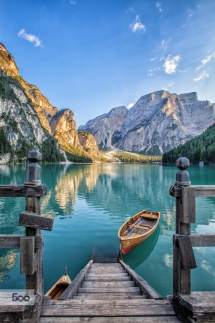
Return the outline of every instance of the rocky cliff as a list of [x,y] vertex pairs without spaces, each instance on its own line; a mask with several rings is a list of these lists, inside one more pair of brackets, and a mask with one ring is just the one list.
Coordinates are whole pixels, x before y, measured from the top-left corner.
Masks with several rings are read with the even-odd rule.
[[74,114],[68,109],[58,111],[57,107],[53,107],[49,101],[40,91],[36,86],[28,83],[19,74],[19,70],[12,55],[8,52],[3,44],[0,44],[0,127],[3,127],[8,140],[15,151],[22,150],[24,143],[28,143],[36,146],[41,145],[51,134],[58,142],[59,146],[67,152],[82,155],[84,160],[84,156],[93,161],[97,160],[101,157],[95,140],[92,135],[88,136],[87,144],[82,145],[83,140],[79,140],[80,137],[76,129],[76,124],[74,120]]
[[161,154],[180,144],[184,143],[188,140],[200,134],[209,126],[215,123],[215,104],[212,104],[208,101],[198,101],[196,92],[178,95],[170,93],[162,90],[142,96],[130,110],[123,107],[118,107],[113,109],[108,113],[87,122],[86,125],[79,127],[79,129],[85,129],[92,133],[96,140],[100,148],[107,149],[117,149],[148,154]]

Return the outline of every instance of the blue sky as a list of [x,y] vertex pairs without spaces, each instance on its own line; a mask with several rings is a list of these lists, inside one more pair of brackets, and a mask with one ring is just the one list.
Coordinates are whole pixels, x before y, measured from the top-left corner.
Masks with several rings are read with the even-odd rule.
[[200,100],[208,100],[215,104],[215,0],[166,0],[160,1],[144,0],[0,0],[0,40],[14,57],[20,71],[20,75],[27,81],[38,86],[42,93],[50,100],[51,104],[59,109],[68,108],[74,112],[77,126],[83,124],[101,114],[106,113],[113,108],[122,105],[130,107],[143,95],[156,91],[164,89],[172,93],[180,94],[196,91]]

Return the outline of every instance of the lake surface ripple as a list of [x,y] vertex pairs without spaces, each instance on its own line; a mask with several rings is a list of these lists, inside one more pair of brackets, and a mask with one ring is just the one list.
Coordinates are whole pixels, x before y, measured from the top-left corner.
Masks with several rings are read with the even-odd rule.
[[[41,214],[55,218],[52,232],[42,231],[45,240],[44,255],[45,293],[63,273],[66,266],[72,280],[89,260],[93,254],[102,255],[117,255],[119,251],[119,243],[117,235],[119,227],[129,218],[143,209],[161,212],[161,218],[159,227],[151,237],[122,258],[128,264],[163,296],[172,294],[172,236],[175,231],[175,199],[169,195],[169,187],[174,183],[177,170],[176,166],[116,164],[108,164],[70,165],[41,165],[41,180],[47,187],[47,195],[41,199]],[[198,268],[193,270],[191,276],[192,290],[215,290],[215,247],[209,248],[194,248],[195,255]],[[0,288],[25,288],[25,276],[20,275],[19,250],[9,249],[0,250]],[[25,232],[24,228],[18,226],[19,213],[25,210],[25,198],[0,198],[0,234],[20,234]],[[215,198],[198,198],[196,208],[197,222],[192,225],[192,233],[215,233]],[[188,170],[190,174],[191,184],[196,185],[215,185],[215,167],[205,167],[191,166]],[[12,166],[0,165],[0,184],[23,184],[25,179],[25,167],[20,165]]]

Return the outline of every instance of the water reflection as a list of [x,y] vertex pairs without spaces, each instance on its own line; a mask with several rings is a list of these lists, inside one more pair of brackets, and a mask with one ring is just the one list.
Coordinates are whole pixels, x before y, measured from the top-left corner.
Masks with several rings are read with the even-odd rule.
[[[41,199],[41,213],[55,218],[53,232],[44,232],[45,238],[44,260],[45,284],[47,290],[62,273],[62,267],[68,266],[71,270],[70,276],[73,279],[91,257],[94,249],[103,254],[118,253],[119,245],[117,234],[118,229],[127,219],[143,209],[160,212],[161,216],[159,229],[147,240],[122,258],[164,296],[172,293],[172,287],[169,278],[172,274],[172,235],[175,231],[175,199],[169,195],[169,187],[174,183],[177,170],[175,166],[146,165],[106,164],[84,165],[41,165],[41,179],[43,184],[47,186],[47,195]],[[0,234],[20,234],[25,232],[24,228],[18,226],[19,213],[25,210],[25,198],[0,198]],[[199,198],[196,203],[197,221],[192,227],[192,232],[204,232],[203,224],[207,227],[208,232],[213,233],[215,229],[211,224],[215,218],[214,199],[210,198]],[[25,177],[25,166],[20,165],[12,166],[0,165],[0,184],[23,184]],[[211,256],[211,250],[196,249],[196,256],[202,274],[207,275],[206,281],[210,286],[210,280],[215,275],[210,266],[214,267],[214,261]],[[215,174],[215,168],[200,168],[193,167],[189,169],[192,185],[211,185]],[[7,278],[13,266],[17,267],[17,250],[6,250],[1,256],[0,268],[2,280]],[[198,286],[199,282],[194,273],[194,286]],[[156,275],[159,270],[160,276]],[[17,280],[21,279],[17,276]]]
[[157,228],[155,231],[150,237],[135,248],[132,250],[127,254],[123,256],[123,261],[127,264],[133,269],[134,269],[147,259],[152,252],[158,240],[160,229],[159,224]]
[[0,284],[11,277],[6,273],[10,270],[16,265],[18,257],[17,254],[18,251],[14,249],[7,250],[5,249],[0,249]]

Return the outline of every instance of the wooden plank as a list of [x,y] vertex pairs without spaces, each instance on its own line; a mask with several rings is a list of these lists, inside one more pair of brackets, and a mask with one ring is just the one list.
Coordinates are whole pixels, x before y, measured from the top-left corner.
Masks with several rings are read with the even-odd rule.
[[35,261],[35,252],[34,237],[25,237],[20,239],[20,273],[22,274],[29,275],[33,275],[35,271],[36,262]]
[[208,313],[214,313],[214,319],[215,317],[215,292],[193,292],[189,295],[185,295],[178,293],[177,297],[179,301],[179,303],[185,307],[193,313],[205,314]]
[[106,275],[114,274],[117,275],[117,274],[120,275],[125,273],[126,272],[122,270],[124,269],[122,269],[118,271],[114,270],[115,271],[109,270],[104,270],[96,271],[92,270],[92,272],[90,269],[89,274],[92,275],[101,275],[99,276],[104,275],[102,276]]
[[82,283],[90,268],[93,262],[93,260],[90,260],[88,263],[80,272],[75,278],[73,281],[73,283],[69,285],[65,291],[62,294],[59,299],[59,300],[63,300],[71,298],[75,295],[77,294],[78,290]]
[[100,278],[96,276],[87,276],[85,279],[86,283],[88,281],[96,281],[101,282],[116,281],[114,282],[121,281],[127,281],[131,280],[130,277],[123,274],[120,275],[122,276],[117,275],[110,277],[111,276],[106,277],[106,275],[102,276],[100,275],[101,278]]
[[191,243],[193,247],[206,247],[215,246],[215,234],[191,234],[190,237]]
[[109,279],[121,277],[124,278],[129,278],[130,280],[130,276],[125,271],[122,273],[110,274],[106,274],[106,272],[104,276],[104,274],[91,274],[90,271],[89,271],[85,279],[104,279],[102,278],[107,279],[105,278]]
[[122,265],[128,273],[140,288],[145,295],[147,295],[148,298],[160,299],[164,298],[151,286],[141,277],[133,270],[120,259],[121,260],[119,260]]
[[191,186],[189,187],[183,187],[182,190],[182,210],[181,217],[180,221],[183,223],[195,223],[196,219],[196,206],[195,191],[195,187],[191,187]]
[[192,186],[190,187],[195,187],[195,196],[198,197],[215,197],[215,186],[211,186],[207,185],[208,186],[200,185],[195,185],[197,186]]
[[79,293],[120,293],[127,293],[125,292],[132,293],[140,293],[140,288],[138,287],[134,287],[116,288],[118,289],[111,287],[113,288],[109,287],[104,288],[104,287],[99,288],[99,287],[96,288],[80,287],[78,290]]
[[180,236],[179,234],[178,238],[178,242],[180,250],[181,260],[183,268],[188,269],[190,269],[197,268],[197,267],[194,254],[192,247],[191,241],[190,240],[190,236]]
[[19,226],[23,226],[32,228],[37,229],[39,229],[51,231],[53,226],[53,221],[55,220],[51,217],[45,217],[32,212],[28,212],[27,211],[20,213],[19,224]]
[[125,299],[143,299],[147,297],[144,295],[138,295],[126,293],[114,293],[114,295],[110,294],[96,293],[78,293],[78,295],[77,296],[73,296],[73,299],[87,299],[104,300],[108,299],[112,300]]
[[98,256],[94,256],[93,260],[94,264],[99,263],[118,263],[118,258],[116,257],[106,257]]
[[82,287],[85,288],[116,288],[121,287],[119,288],[126,287],[135,287],[135,283],[132,281],[112,281],[114,282],[108,281],[88,281],[84,280],[83,284],[82,282]]
[[181,323],[181,321],[175,316],[152,317],[144,317],[144,322],[142,316],[138,317],[125,317],[121,316],[123,317],[41,317],[38,323],[132,323],[163,323]]
[[25,197],[30,196],[41,197],[46,195],[46,187],[45,185],[41,185],[30,187],[29,187],[22,185],[0,185],[0,197]]
[[[0,235],[0,249],[3,248],[10,248],[19,249],[20,247],[20,238],[22,238],[26,236],[24,235]],[[34,237],[35,243],[35,249],[42,249],[44,245],[44,238],[41,234],[40,236],[36,236]]]
[[57,317],[66,316],[64,317],[73,316],[91,316],[96,317],[105,316],[109,317],[124,316],[130,316],[128,317],[137,316],[163,316],[167,315],[172,316],[176,316],[170,304],[167,304],[167,301],[161,302],[153,300],[150,300],[151,302],[148,302],[149,300],[143,299],[111,300],[79,300],[75,299],[73,300],[50,302],[44,302],[42,308],[42,312],[41,316],[59,316]]
[[23,322],[30,322],[35,323],[33,322],[38,322],[38,310],[41,305],[41,299],[42,298],[37,295],[35,296],[31,296],[31,300],[27,302],[23,301],[22,303],[17,301],[12,303],[14,304],[10,305],[2,304],[0,306],[0,322],[5,323],[3,322],[8,323],[8,322],[12,323]]
[[114,270],[114,269],[116,270],[121,268],[122,267],[118,264],[113,263],[115,264],[110,264],[104,263],[106,264],[93,264],[92,268],[90,269],[98,270],[102,268],[106,268],[107,269],[109,268]]
[[[186,269],[182,267],[181,262],[181,258],[180,251],[178,247],[174,247],[173,250],[175,254],[174,256],[173,254],[173,296],[175,300],[177,292],[180,292],[186,294],[190,294],[191,288],[191,283],[190,268]],[[186,235],[190,235],[190,224],[184,223],[181,222],[183,210],[183,205],[182,203],[183,201],[181,197],[176,197],[176,234]]]

